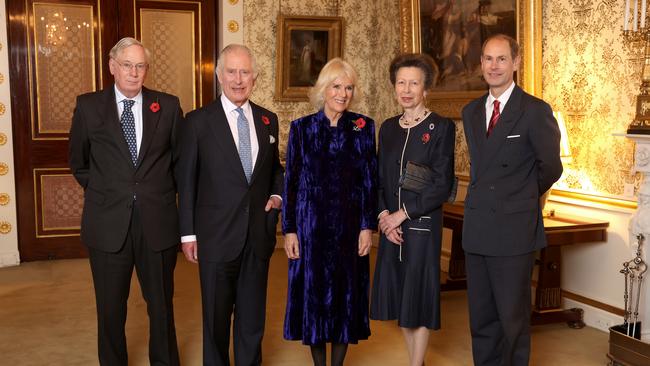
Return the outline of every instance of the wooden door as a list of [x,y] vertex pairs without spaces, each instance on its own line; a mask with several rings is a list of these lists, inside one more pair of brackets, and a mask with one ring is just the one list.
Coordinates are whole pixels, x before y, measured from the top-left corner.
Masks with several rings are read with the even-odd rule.
[[79,238],[80,222],[83,205],[83,192],[70,173],[67,161],[69,127],[77,95],[112,86],[113,80],[108,68],[108,51],[119,39],[126,36],[141,38],[154,55],[146,86],[179,95],[185,113],[215,98],[214,75],[211,70],[215,64],[216,12],[213,0],[188,1],[92,0],[26,0],[7,2],[15,162],[16,172],[19,250],[22,261],[82,257],[87,253]]

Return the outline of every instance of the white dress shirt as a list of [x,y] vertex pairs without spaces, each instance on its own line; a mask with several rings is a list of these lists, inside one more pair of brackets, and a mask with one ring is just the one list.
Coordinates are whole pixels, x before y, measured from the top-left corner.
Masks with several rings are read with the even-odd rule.
[[[237,121],[239,114],[236,110],[238,107],[234,104],[223,94],[222,94],[220,98],[224,112],[236,146],[239,152],[239,138],[238,134]],[[254,168],[259,149],[259,145],[254,122],[252,111],[249,101],[247,100],[241,107],[248,122],[250,135],[252,166]]]
[[131,109],[134,116],[135,122],[135,129],[137,150],[138,154],[140,149],[143,133],[143,118],[142,107],[143,105],[142,94],[141,90],[134,98],[128,98],[122,94],[116,86],[114,86],[115,90],[115,94],[118,111],[118,117],[121,121],[122,114],[124,110],[124,105],[123,101],[129,99],[135,102]]
[[490,92],[486,100],[485,109],[486,107],[486,131],[488,130],[489,124],[493,111],[493,105],[495,100],[498,100],[500,102],[499,109],[501,115],[511,95],[515,85],[514,80],[509,87],[496,99]]

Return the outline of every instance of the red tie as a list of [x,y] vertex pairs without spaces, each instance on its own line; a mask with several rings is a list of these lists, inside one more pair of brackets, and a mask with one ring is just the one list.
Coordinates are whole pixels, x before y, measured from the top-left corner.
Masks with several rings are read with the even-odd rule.
[[489,123],[486,135],[486,137],[489,137],[492,131],[496,125],[498,121],[500,116],[500,112],[499,107],[500,103],[499,101],[495,99],[493,103],[494,108]]

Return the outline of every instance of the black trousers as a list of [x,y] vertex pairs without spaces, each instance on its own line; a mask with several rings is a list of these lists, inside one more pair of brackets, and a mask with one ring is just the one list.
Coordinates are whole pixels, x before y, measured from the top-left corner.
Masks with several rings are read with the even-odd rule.
[[251,243],[247,243],[238,258],[229,262],[208,262],[199,260],[203,314],[203,365],[216,366],[225,366],[230,365],[229,353],[231,318],[234,312],[233,336],[234,354],[235,365],[240,366],[261,365],[261,343],[264,332],[269,259],[258,258],[254,253]]
[[146,302],[150,323],[149,356],[151,365],[180,365],[176,339],[173,310],[173,274],[177,258],[177,247],[173,247],[160,252],[154,252],[146,245],[141,228],[141,222],[137,205],[134,205],[130,227],[123,247],[116,253],[106,252],[89,247],[89,256],[95,291],[97,309],[98,331],[98,350],[100,364],[109,366],[128,365],[125,330],[127,311],[127,305],[133,268],[135,267],[143,296]]
[[474,365],[514,366],[528,365],[530,352],[531,283],[532,271],[535,258],[535,252],[517,256],[495,257],[466,253],[466,265],[470,322]]

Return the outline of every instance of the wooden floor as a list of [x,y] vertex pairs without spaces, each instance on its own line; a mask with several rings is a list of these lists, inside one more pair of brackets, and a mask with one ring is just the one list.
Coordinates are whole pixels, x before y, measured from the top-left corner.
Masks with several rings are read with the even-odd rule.
[[[88,260],[80,259],[24,263],[20,267],[0,268],[0,365],[96,365],[96,337],[95,306]],[[592,328],[573,330],[562,324],[533,327],[531,365],[606,365],[607,334]],[[283,251],[276,249],[271,262],[267,311],[267,324],[263,347],[263,365],[310,365],[309,349],[298,342],[289,342],[282,339],[287,276],[287,261]],[[431,334],[426,365],[471,365],[471,352],[465,291],[451,291],[442,294],[442,329]],[[201,365],[201,327],[200,298],[197,267],[187,262],[180,255],[176,271],[175,314],[178,340],[182,365]],[[371,339],[349,347],[346,365],[407,365],[407,356],[401,333],[395,322],[381,322],[371,321]],[[148,324],[145,307],[134,275],[127,326],[127,334],[130,365],[148,365],[147,344]]]

